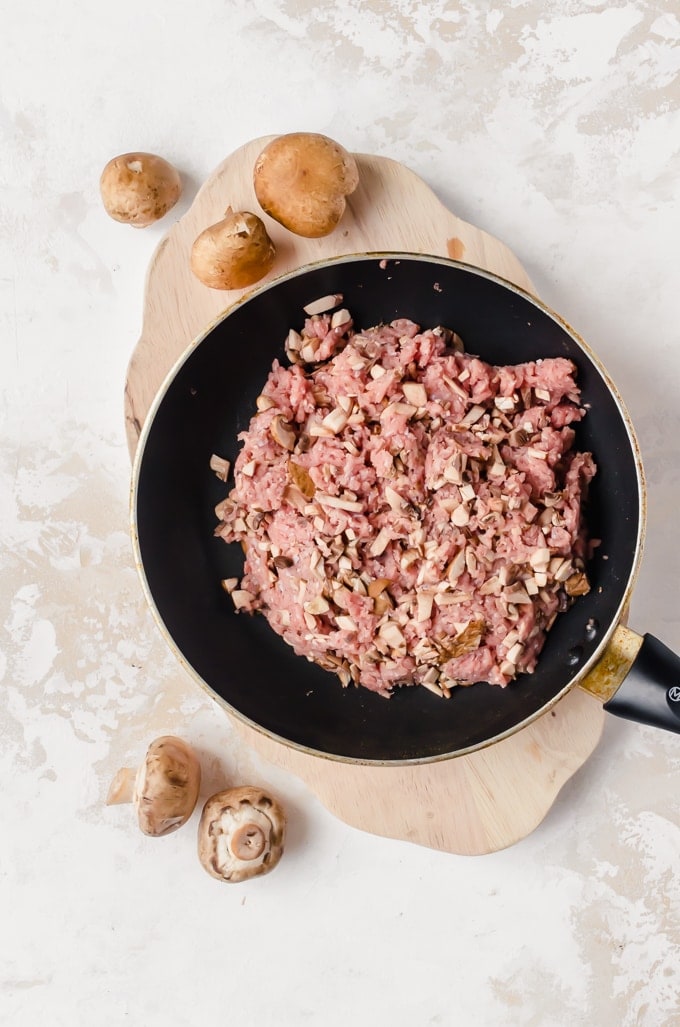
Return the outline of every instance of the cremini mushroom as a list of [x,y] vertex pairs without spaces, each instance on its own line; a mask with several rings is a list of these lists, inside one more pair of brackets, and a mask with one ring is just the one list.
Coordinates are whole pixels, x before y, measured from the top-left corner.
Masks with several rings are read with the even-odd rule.
[[100,192],[105,209],[113,220],[140,228],[146,227],[163,217],[177,202],[181,194],[181,179],[176,169],[163,158],[150,153],[136,152],[119,155],[108,162],[103,171],[100,180]]
[[357,165],[353,156],[335,141],[321,134],[299,132],[280,136],[268,143],[257,158],[254,169],[254,187],[257,198],[263,210],[290,231],[301,236],[313,238],[325,236],[334,230],[346,208],[346,196],[355,190],[359,181]]
[[198,830],[198,853],[201,864],[210,875],[219,880],[236,883],[268,873],[277,865],[283,852],[285,829],[285,814],[279,803],[259,787],[243,786],[221,791],[208,799],[204,806]]
[[175,736],[167,735],[158,738],[149,745],[145,758],[138,769],[122,768],[115,776],[106,799],[107,805],[132,802],[136,810],[140,829],[147,835],[155,837],[166,835],[178,829],[189,819],[197,803],[201,776],[200,763],[192,748],[183,740]]
[[244,288],[258,281],[272,269],[276,251],[261,219],[256,215],[247,211],[234,212],[228,208],[223,219],[207,228],[196,238],[191,251],[190,264],[193,274],[209,288],[227,290]]

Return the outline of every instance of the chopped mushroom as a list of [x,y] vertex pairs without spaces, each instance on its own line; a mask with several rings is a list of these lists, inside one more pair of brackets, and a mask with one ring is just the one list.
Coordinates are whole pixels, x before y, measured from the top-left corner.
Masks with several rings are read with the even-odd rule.
[[565,591],[569,597],[577,597],[586,595],[590,590],[590,584],[585,573],[581,572],[572,573],[567,579],[565,583]]
[[312,301],[305,305],[303,309],[308,316],[318,315],[323,313],[336,307],[343,301],[343,294],[329,294]]
[[201,775],[199,760],[191,747],[181,738],[169,735],[160,737],[149,745],[145,758],[138,770],[124,768],[118,771],[111,785],[106,801],[107,805],[132,802],[136,811],[140,829],[147,835],[154,837],[166,835],[178,829],[190,818],[198,799]]
[[286,421],[282,415],[276,415],[272,420],[270,427],[270,433],[273,439],[286,450],[292,452],[295,446],[296,438],[295,430],[290,423]]
[[210,460],[209,466],[220,480],[225,482],[227,481],[230,468],[230,462],[224,458],[216,454],[212,454]]
[[283,852],[285,832],[285,814],[279,803],[261,789],[253,786],[243,786],[218,792],[207,800],[203,809],[198,831],[198,853],[201,864],[207,872],[218,880],[236,883],[268,873],[277,865]]

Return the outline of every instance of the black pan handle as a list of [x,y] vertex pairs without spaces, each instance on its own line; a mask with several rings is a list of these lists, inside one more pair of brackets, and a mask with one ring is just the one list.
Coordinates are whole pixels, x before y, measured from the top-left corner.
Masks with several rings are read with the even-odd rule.
[[649,633],[645,635],[636,657],[623,681],[611,699],[603,705],[606,710],[621,717],[680,734],[680,657]]

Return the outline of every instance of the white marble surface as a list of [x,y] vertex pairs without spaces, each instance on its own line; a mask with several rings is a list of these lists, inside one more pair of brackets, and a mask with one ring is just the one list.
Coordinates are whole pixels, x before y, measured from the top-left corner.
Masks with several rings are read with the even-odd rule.
[[[600,746],[531,838],[497,855],[465,859],[359,833],[338,822],[294,779],[262,763],[239,742],[224,715],[168,656],[142,599],[127,534],[128,468],[121,394],[128,357],[139,333],[145,268],[165,229],[186,209],[201,181],[227,154],[254,136],[299,129],[326,131],[351,149],[393,156],[421,175],[452,210],[508,242],[525,264],[542,297],[566,316],[600,354],[623,393],[638,429],[649,483],[648,543],[630,620],[680,650],[678,507],[680,496],[680,307],[678,296],[680,141],[680,23],[676,0],[512,0],[508,3],[443,0],[311,3],[304,0],[102,5],[29,1],[5,7],[0,55],[0,963],[0,1022],[9,1025],[193,1025],[198,1023],[450,1025],[670,1027],[680,1023],[680,798],[680,739],[610,718]],[[103,799],[113,770],[140,757],[150,738],[173,730],[197,745],[206,765],[206,790],[249,779],[270,785],[290,808],[289,845],[282,865],[270,877],[238,887],[217,884],[200,869],[194,853],[195,822],[163,841],[141,837],[125,807],[104,808]],[[158,151],[182,169],[186,188],[180,206],[159,225],[139,233],[106,219],[98,198],[98,174],[111,155],[136,148]]]

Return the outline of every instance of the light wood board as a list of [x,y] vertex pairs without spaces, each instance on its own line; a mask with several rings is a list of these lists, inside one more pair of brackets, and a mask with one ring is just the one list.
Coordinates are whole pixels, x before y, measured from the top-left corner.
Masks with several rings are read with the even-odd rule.
[[[449,256],[494,272],[530,291],[535,291],[523,267],[506,245],[450,213],[422,180],[399,163],[381,157],[357,155],[361,185],[351,197],[343,220],[332,235],[316,241],[295,237],[260,211],[252,187],[252,168],[267,139],[253,140],[227,158],[202,186],[188,212],[170,230],[155,252],[147,276],[142,334],[130,359],[125,392],[125,415],[129,449],[133,455],[144,420],[163,379],[193,339],[245,292],[220,292],[206,288],[192,276],[189,267],[190,248],[199,231],[220,219],[228,206],[261,214],[278,253],[270,278],[313,261],[347,253],[399,250]],[[359,829],[459,854],[481,854],[499,850],[520,840],[540,824],[566,780],[575,773],[597,746],[605,718],[601,704],[580,689],[574,689],[548,712],[514,735],[467,756],[417,766],[377,767],[340,763],[306,754],[274,741],[233,718],[239,731],[264,758],[302,778],[333,814]]]

